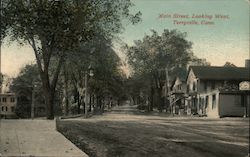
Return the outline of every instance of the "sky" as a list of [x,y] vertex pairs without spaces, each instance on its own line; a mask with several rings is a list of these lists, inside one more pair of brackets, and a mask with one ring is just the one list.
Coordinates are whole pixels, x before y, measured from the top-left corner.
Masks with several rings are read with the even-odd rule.
[[[135,5],[131,8],[131,12],[134,13],[141,11],[142,15],[142,21],[135,25],[125,25],[125,30],[119,36],[123,41],[129,45],[133,45],[133,41],[141,39],[146,35],[150,35],[150,30],[154,28],[160,35],[164,29],[178,29],[179,31],[187,33],[187,39],[193,43],[193,47],[192,50],[197,57],[201,58],[205,58],[213,65],[220,66],[224,65],[227,60],[237,66],[244,66],[244,61],[249,58],[249,7],[250,5],[248,0],[131,0]],[[19,46],[16,43],[9,45],[6,42],[1,45],[2,61],[1,69],[3,73],[13,77],[17,76],[18,73],[25,64],[34,63],[34,54],[32,50],[29,46]],[[117,48],[116,49],[118,54],[123,58],[125,58],[124,53]],[[224,18],[215,18],[216,15],[222,15]]]

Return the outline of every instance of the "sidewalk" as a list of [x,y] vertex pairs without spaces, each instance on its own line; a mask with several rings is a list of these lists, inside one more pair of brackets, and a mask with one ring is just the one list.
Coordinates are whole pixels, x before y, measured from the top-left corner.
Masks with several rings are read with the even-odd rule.
[[20,156],[22,157],[26,156],[53,157],[88,157],[88,156],[58,132],[57,133],[56,128],[55,121],[51,120],[0,120],[0,157],[16,156]]

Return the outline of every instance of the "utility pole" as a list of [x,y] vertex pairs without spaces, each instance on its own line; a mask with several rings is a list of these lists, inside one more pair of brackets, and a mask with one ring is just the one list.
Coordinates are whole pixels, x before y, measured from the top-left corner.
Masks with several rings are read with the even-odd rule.
[[249,113],[248,104],[248,95],[247,91],[244,91],[243,100],[243,101],[245,108],[245,113],[244,117],[249,117]]
[[[89,105],[88,98],[88,76],[92,77],[94,74],[92,68],[91,63],[90,63],[87,70],[85,70],[85,77],[84,81],[86,82],[84,82],[85,88],[85,99],[84,97],[85,107],[84,109],[85,113],[85,118],[87,118],[88,112],[88,105],[89,107],[88,103]],[[94,53],[95,49],[94,47],[90,52],[90,62],[92,59],[92,54]]]
[[[1,48],[0,50],[0,75],[1,73]],[[2,35],[0,38],[1,38],[0,41],[0,45],[2,45]],[[1,7],[0,5],[1,9],[1,12],[0,13],[2,13],[2,3],[0,2]],[[1,81],[0,83],[2,83]],[[1,90],[0,92],[1,94]]]
[[[168,98],[169,102],[169,107],[171,107],[170,91],[169,84],[169,80],[168,69],[166,66],[165,70],[166,76],[165,85],[166,85],[165,89],[165,93],[166,101]],[[172,110],[171,108],[171,110],[170,113]]]
[[34,119],[34,113],[35,99],[35,87],[33,84],[32,89],[32,97],[31,110],[31,118]]
[[85,71],[85,100],[84,98],[85,106],[84,110],[85,112],[85,118],[87,118],[87,113],[88,115],[87,111],[88,112],[87,108],[88,106],[87,100],[88,92],[88,84],[87,86],[88,82],[88,79],[87,81],[88,77],[88,73],[89,72]]

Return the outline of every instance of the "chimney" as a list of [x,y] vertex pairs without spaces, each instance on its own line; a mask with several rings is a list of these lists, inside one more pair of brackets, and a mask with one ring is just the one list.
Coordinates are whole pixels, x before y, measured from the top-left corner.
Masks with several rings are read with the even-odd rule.
[[246,68],[250,68],[250,59],[246,59],[245,62],[245,66]]

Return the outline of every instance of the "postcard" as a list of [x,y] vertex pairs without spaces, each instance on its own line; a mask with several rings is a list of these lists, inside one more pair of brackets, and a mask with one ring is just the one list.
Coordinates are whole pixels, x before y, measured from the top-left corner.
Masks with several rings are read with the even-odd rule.
[[249,157],[249,129],[250,85],[249,14],[250,0],[83,0],[18,0],[1,0],[1,40],[0,63],[0,157],[16,157],[20,156],[45,157],[176,157],[190,156],[195,157]]

